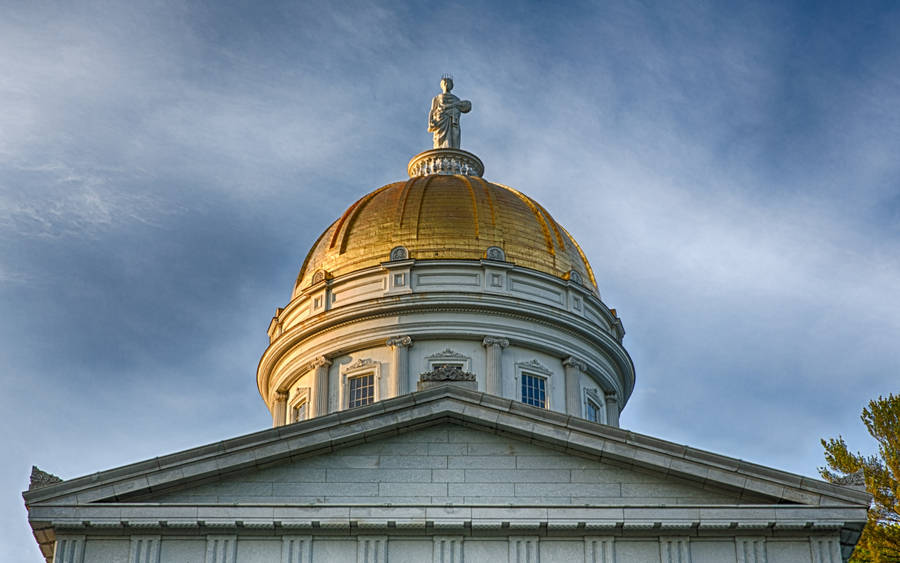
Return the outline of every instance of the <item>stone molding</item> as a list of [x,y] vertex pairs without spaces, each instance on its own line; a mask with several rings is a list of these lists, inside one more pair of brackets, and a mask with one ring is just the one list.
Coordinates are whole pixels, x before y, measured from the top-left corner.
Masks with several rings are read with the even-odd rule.
[[517,372],[526,371],[536,372],[537,374],[549,377],[555,373],[551,369],[545,366],[536,359],[533,359],[528,361],[516,363]]

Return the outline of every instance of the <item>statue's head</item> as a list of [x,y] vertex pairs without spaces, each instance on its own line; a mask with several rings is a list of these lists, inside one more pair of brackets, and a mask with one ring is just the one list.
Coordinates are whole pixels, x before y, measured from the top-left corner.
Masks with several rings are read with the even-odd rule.
[[443,93],[447,93],[451,91],[453,87],[453,81],[452,77],[444,75],[441,80],[441,86]]

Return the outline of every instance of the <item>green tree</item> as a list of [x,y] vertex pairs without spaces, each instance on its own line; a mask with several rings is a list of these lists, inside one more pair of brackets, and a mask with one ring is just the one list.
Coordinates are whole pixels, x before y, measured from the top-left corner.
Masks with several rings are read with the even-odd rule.
[[819,470],[823,479],[838,484],[863,486],[874,497],[868,513],[868,520],[858,544],[851,557],[850,562],[900,562],[900,396],[890,394],[887,398],[881,397],[872,401],[863,409],[861,418],[871,436],[878,442],[878,455],[865,456],[860,453],[851,453],[842,437],[820,440],[824,448],[827,467]]

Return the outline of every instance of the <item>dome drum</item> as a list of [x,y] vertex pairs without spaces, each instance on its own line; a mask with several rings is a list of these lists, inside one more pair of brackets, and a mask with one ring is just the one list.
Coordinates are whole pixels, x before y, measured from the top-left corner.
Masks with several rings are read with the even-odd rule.
[[[260,362],[258,380],[260,391],[275,416],[285,417],[290,409],[277,407],[279,401],[293,400],[297,393],[314,393],[316,385],[327,385],[328,409],[315,415],[350,408],[346,400],[347,375],[340,370],[349,363],[362,359],[378,363],[375,397],[386,398],[413,391],[419,374],[428,368],[427,352],[436,348],[466,350],[466,370],[476,374],[478,389],[510,398],[518,397],[518,375],[529,361],[536,361],[547,369],[534,375],[546,381],[547,408],[583,417],[589,395],[611,400],[604,407],[604,419],[613,423],[634,387],[633,364],[620,343],[624,332],[619,321],[591,290],[580,284],[506,262],[487,260],[407,260],[394,261],[332,279],[307,288],[279,313],[270,329],[271,344]],[[332,362],[327,374],[320,374],[317,384],[311,362],[322,355]],[[483,343],[487,337],[505,342],[503,349],[490,351]],[[401,350],[386,343],[399,335],[412,343]],[[567,358],[575,358],[576,373],[562,364]],[[499,383],[489,381],[493,372]]]

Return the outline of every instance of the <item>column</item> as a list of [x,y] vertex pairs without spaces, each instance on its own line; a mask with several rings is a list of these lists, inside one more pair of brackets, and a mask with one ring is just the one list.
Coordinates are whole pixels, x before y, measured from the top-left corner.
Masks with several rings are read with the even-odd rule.
[[498,337],[486,336],[483,341],[483,345],[486,349],[485,392],[497,396],[502,396],[502,350],[509,345],[508,339]]
[[288,396],[288,391],[279,391],[281,390],[275,392],[275,400],[273,406],[273,427],[277,427],[286,424],[286,411]]
[[409,393],[409,348],[413,342],[410,336],[397,336],[387,340],[386,345],[392,348],[391,380],[392,382],[392,396],[396,397]]
[[615,392],[608,392],[605,394],[606,402],[606,406],[607,424],[612,426],[619,427],[619,406]]
[[310,363],[310,368],[314,370],[313,383],[313,387],[311,395],[310,418],[328,414],[329,388],[328,368],[333,363],[324,356],[319,356]]
[[565,372],[566,412],[570,415],[583,417],[579,382],[581,374],[587,372],[587,366],[585,362],[571,356],[563,361]]

